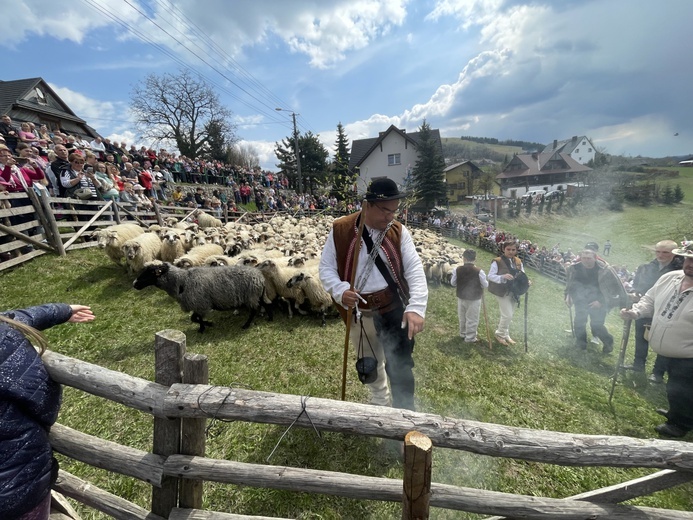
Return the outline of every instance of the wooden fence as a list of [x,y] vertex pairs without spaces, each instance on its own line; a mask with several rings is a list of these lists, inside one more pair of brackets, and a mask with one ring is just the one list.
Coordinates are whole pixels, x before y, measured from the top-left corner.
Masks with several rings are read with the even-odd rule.
[[[163,225],[163,219],[168,216],[175,216],[180,219],[189,214],[192,208],[154,204],[150,210],[132,204],[102,200],[94,201],[85,201],[67,198],[51,197],[45,189],[38,189],[22,193],[0,193],[0,254],[3,260],[0,264],[0,271],[13,267],[45,253],[51,253],[64,256],[68,251],[97,246],[90,236],[94,230],[125,221],[134,222],[146,227],[152,224]],[[245,213],[240,213],[233,215],[226,212],[220,216],[226,222],[244,217]],[[26,222],[16,223],[15,217],[23,217]]]
[[[181,331],[167,330],[155,334],[155,383],[51,352],[42,357],[53,380],[154,416],[152,454],[94,437],[56,423],[49,434],[55,451],[90,465],[147,482],[152,486],[151,512],[61,470],[56,486],[58,492],[117,519],[219,520],[250,517],[201,510],[203,481],[331,495],[361,500],[402,502],[402,518],[428,518],[430,507],[529,519],[693,519],[693,513],[617,504],[626,500],[645,495],[693,480],[693,443],[540,431],[444,417],[432,414],[310,397],[207,385],[206,357],[186,354],[186,337]],[[300,427],[405,441],[404,479],[400,480],[307,469],[210,459],[205,457],[205,421],[211,418]],[[462,450],[484,455],[571,466],[604,466],[660,469],[645,477],[563,499],[535,497],[431,483],[431,451],[433,446]]]

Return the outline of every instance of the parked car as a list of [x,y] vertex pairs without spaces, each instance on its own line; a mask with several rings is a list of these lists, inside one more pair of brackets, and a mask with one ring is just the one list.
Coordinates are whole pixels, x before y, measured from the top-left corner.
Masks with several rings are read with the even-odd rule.
[[555,200],[559,199],[562,193],[564,193],[563,191],[559,190],[554,190],[547,192],[544,196],[546,201],[551,199]]
[[546,195],[546,191],[542,189],[537,189],[533,190],[530,190],[524,194],[520,197],[524,200],[530,199],[535,200],[542,195]]

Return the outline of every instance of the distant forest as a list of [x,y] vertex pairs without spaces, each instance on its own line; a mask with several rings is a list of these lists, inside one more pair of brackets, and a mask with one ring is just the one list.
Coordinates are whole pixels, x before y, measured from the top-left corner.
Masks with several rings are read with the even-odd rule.
[[499,141],[497,138],[480,137],[466,136],[461,136],[460,139],[474,142],[482,144],[499,145],[513,146],[520,147],[524,150],[543,150],[546,144],[525,141],[508,139]]

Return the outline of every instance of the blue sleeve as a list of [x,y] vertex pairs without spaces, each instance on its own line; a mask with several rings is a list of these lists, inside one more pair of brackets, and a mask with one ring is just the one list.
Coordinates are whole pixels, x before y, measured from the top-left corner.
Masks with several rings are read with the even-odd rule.
[[59,303],[51,303],[19,310],[9,311],[4,313],[6,316],[11,317],[17,321],[24,323],[38,330],[44,330],[56,325],[67,322],[72,315],[72,311],[70,305]]

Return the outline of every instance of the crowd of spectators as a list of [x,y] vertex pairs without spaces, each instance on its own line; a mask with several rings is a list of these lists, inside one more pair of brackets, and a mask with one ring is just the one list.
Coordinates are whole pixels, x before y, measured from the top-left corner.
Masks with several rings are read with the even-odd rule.
[[201,207],[221,214],[225,208],[232,213],[237,212],[240,205],[255,205],[258,211],[307,210],[333,209],[343,211],[355,211],[354,205],[341,204],[336,198],[323,195],[299,194],[290,188],[289,180],[285,175],[256,168],[246,168],[213,160],[193,159],[161,149],[142,147],[98,137],[90,141],[82,137],[58,131],[50,132],[45,125],[38,128],[32,123],[26,122],[16,125],[6,114],[0,122],[0,144],[6,145],[14,156],[25,155],[45,173],[45,187],[55,196],[72,197],[79,186],[74,175],[68,175],[74,165],[69,158],[76,154],[84,159],[84,176],[77,172],[85,188],[94,188],[98,198],[122,202],[137,208],[150,209],[155,202],[172,204],[187,207]]
[[[414,225],[444,230],[444,234],[454,237],[496,254],[500,254],[500,244],[509,240],[515,241],[518,245],[518,255],[525,264],[560,279],[564,279],[567,267],[579,261],[579,252],[574,252],[570,247],[562,248],[559,242],[552,246],[540,245],[497,228],[491,223],[481,221],[465,214],[411,213],[407,216],[409,222]],[[625,265],[612,265],[627,291],[632,288],[634,272],[630,272]],[[599,252],[599,246],[595,243],[589,243],[584,246]]]

